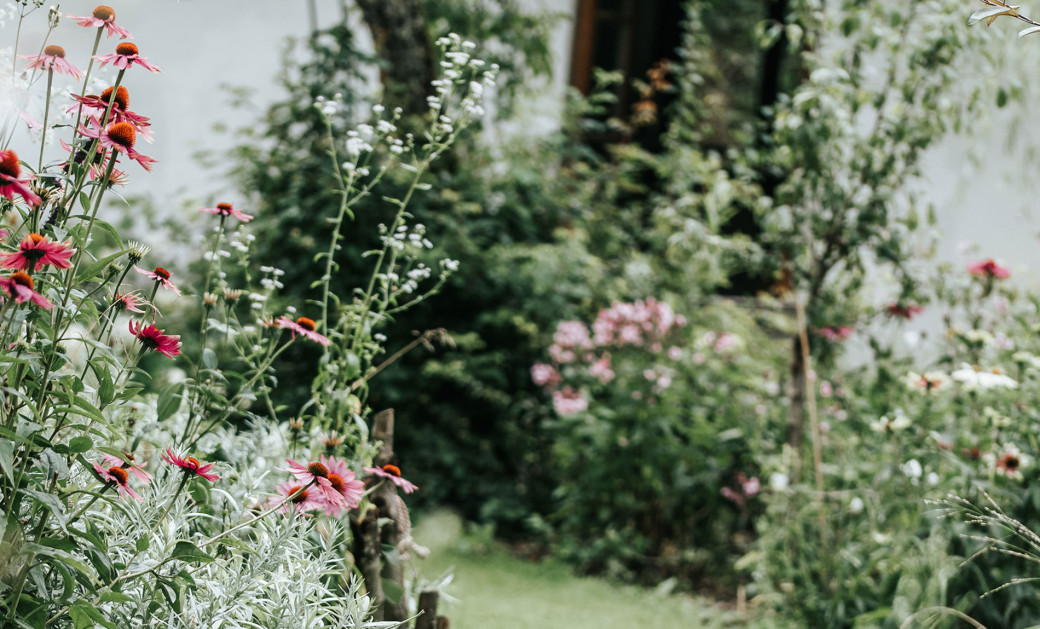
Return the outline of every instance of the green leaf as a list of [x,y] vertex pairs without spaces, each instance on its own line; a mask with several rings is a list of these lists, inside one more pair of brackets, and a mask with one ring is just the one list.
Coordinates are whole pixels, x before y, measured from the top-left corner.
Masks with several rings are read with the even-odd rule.
[[157,420],[161,422],[174,415],[179,409],[181,405],[181,393],[183,389],[183,383],[176,383],[165,389],[160,395],[157,404]]
[[142,552],[147,551],[150,545],[149,540],[147,535],[141,535],[136,541],[135,547],[137,552]]
[[100,259],[92,263],[80,272],[77,278],[77,282],[82,282],[91,280],[99,274],[112,262],[125,255],[125,252],[121,251]]
[[188,562],[195,562],[208,563],[216,559],[205,553],[192,543],[187,541],[178,541],[170,557],[172,559]]
[[208,369],[215,369],[217,366],[217,358],[215,353],[212,349],[207,347],[203,349],[202,358],[202,362],[204,367]]
[[12,484],[14,480],[13,469],[14,442],[3,438],[0,442],[0,468],[6,475]]
[[87,436],[78,436],[69,441],[68,448],[71,453],[80,453],[89,451],[93,446],[93,442],[91,438]]

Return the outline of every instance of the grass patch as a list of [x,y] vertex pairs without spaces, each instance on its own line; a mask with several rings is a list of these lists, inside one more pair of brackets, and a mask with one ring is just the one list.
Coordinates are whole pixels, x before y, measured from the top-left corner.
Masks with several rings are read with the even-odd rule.
[[430,547],[433,553],[427,560],[417,562],[421,576],[432,579],[453,568],[454,580],[447,590],[459,602],[441,604],[441,613],[449,617],[452,629],[610,629],[614,628],[669,629],[692,627],[699,629],[719,629],[727,627],[774,627],[778,625],[721,607],[717,602],[695,596],[665,595],[639,587],[619,585],[602,579],[576,576],[568,566],[552,558],[534,562],[515,559],[501,546],[462,535],[462,527],[456,516],[441,512],[428,515],[417,526],[414,536],[419,543]]

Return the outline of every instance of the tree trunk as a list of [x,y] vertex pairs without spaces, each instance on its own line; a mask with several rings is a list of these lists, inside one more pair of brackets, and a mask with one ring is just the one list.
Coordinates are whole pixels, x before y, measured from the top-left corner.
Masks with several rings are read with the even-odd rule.
[[401,107],[406,114],[422,115],[427,109],[426,97],[430,94],[430,83],[434,77],[431,47],[419,0],[356,0],[358,5],[372,34],[377,54],[382,58],[381,80],[387,104],[391,107]]

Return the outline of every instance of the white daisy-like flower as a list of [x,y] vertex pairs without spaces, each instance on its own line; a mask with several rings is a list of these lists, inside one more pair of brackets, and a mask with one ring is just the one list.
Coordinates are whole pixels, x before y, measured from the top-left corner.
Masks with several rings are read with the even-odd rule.
[[951,377],[955,380],[962,383],[967,390],[984,390],[998,388],[1014,389],[1018,387],[1018,382],[1002,373],[998,368],[984,369],[978,366],[973,366],[963,363],[961,368],[951,373]]

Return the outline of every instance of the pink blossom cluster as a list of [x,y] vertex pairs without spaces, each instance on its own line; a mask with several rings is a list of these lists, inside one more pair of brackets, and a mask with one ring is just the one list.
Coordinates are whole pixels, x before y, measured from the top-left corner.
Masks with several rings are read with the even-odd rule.
[[646,346],[657,352],[661,347],[661,339],[675,326],[683,326],[687,323],[682,316],[676,316],[668,304],[649,298],[632,303],[624,303],[614,302],[611,307],[600,311],[593,325],[594,339],[595,345],[600,347],[629,345],[641,347]]
[[585,411],[588,407],[588,401],[580,391],[575,391],[571,386],[566,386],[561,390],[553,393],[553,405],[556,412],[561,415],[573,414]]
[[593,345],[587,326],[582,321],[563,321],[558,324],[553,339],[553,345],[549,347],[550,354],[555,362],[562,364],[573,362],[577,357],[580,350],[592,349]]
[[739,488],[735,490],[729,487],[724,487],[720,490],[720,494],[725,498],[731,501],[739,507],[743,508],[749,498],[754,497],[761,489],[761,485],[758,477],[753,477],[749,479],[742,473],[738,471],[736,478]]

